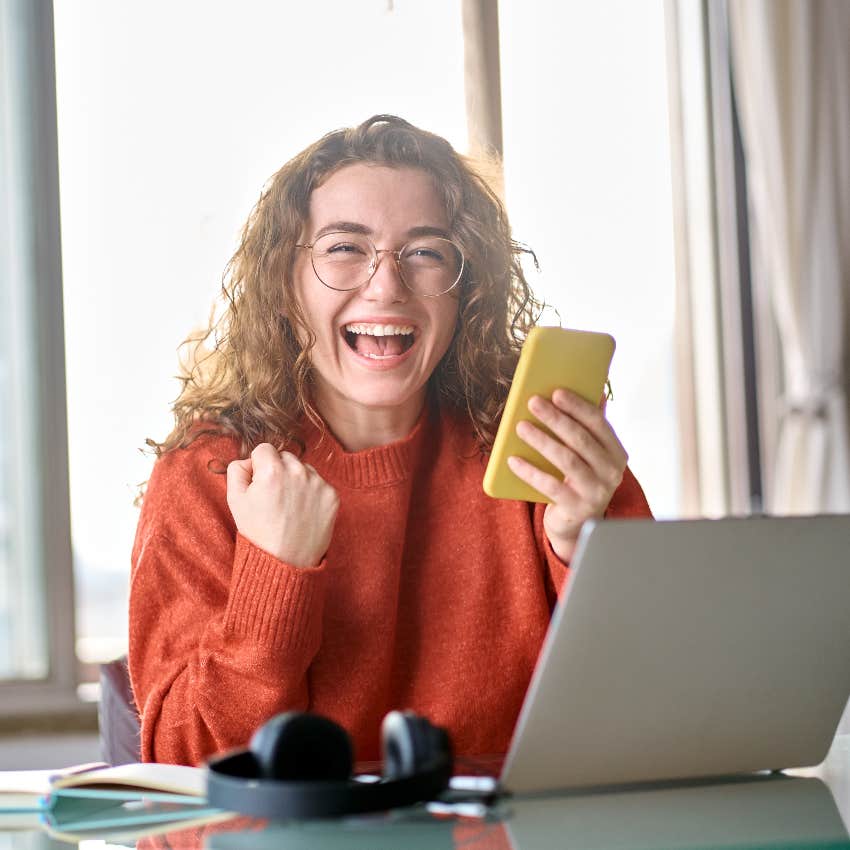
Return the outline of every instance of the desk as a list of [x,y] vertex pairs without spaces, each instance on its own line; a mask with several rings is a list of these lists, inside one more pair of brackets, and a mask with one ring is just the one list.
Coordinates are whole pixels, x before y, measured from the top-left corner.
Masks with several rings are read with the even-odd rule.
[[[138,837],[92,836],[95,841],[79,841],[80,847],[126,846],[146,850],[170,848],[190,850],[311,850],[341,848],[353,850],[426,850],[460,848],[467,850],[546,850],[561,847],[595,850],[659,850],[665,848],[850,848],[847,825],[850,821],[850,736],[837,737],[826,761],[818,768],[774,776],[749,777],[727,782],[707,782],[592,793],[573,793],[537,799],[505,799],[484,818],[434,815],[420,807],[383,815],[340,820],[269,824],[236,818],[186,830],[174,825],[161,834]],[[71,846],[37,829],[0,833],[0,850],[52,850]]]

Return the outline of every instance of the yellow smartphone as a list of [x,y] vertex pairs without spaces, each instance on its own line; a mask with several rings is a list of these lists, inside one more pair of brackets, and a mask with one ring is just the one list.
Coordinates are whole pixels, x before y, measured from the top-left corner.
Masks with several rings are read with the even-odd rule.
[[482,489],[491,497],[536,502],[552,501],[518,478],[507,465],[507,458],[512,455],[522,457],[544,471],[562,478],[563,474],[516,434],[517,422],[525,420],[552,434],[528,409],[528,401],[533,394],[550,399],[555,389],[562,388],[572,390],[593,404],[599,404],[603,393],[615,347],[615,338],[605,333],[575,330],[556,327],[537,327],[530,331],[523,346],[485,473]]

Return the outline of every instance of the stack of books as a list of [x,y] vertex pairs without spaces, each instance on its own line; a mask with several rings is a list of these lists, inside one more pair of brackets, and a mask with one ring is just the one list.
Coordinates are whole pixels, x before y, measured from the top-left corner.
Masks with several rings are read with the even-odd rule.
[[111,767],[97,762],[56,770],[0,771],[0,831],[43,829],[56,839],[77,841],[87,838],[131,840],[143,835],[210,824],[231,819],[233,814],[207,805],[204,769],[167,764],[135,763]]

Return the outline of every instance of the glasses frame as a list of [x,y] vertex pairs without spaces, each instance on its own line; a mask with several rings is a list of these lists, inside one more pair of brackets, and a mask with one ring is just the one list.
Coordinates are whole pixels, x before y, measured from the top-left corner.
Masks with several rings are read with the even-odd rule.
[[[415,289],[406,281],[401,263],[401,258],[405,251],[416,239],[411,240],[404,244],[399,250],[385,249],[378,249],[370,238],[366,234],[343,231],[333,231],[321,235],[310,243],[296,243],[295,248],[310,249],[311,263],[315,276],[323,286],[334,291],[343,292],[351,292],[366,286],[372,279],[376,273],[380,264],[382,254],[388,254],[393,256],[399,277],[406,289],[415,295],[426,298],[434,298],[439,297],[453,290],[458,284],[463,276],[466,266],[466,258],[461,248],[454,240],[444,237],[435,235],[431,237],[451,244],[457,251],[460,257],[460,267],[456,278],[450,287],[436,294],[422,293]],[[323,280],[316,267],[315,258],[313,247],[319,240],[336,235],[362,238],[369,244],[372,250],[372,254],[369,265],[369,273],[367,278],[355,286],[344,288],[331,286]]]

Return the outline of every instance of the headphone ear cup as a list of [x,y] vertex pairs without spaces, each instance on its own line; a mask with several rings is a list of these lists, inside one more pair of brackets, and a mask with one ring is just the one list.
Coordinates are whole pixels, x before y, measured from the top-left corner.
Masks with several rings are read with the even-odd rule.
[[273,717],[261,726],[251,739],[250,749],[258,765],[260,777],[279,781],[316,780],[346,781],[350,778],[353,766],[353,754],[350,740],[345,730],[332,721],[322,716],[296,712],[287,712]]
[[398,779],[415,775],[429,769],[433,770],[436,765],[450,759],[450,746],[448,737],[444,730],[431,724],[427,719],[410,712],[392,711],[385,716],[382,726],[382,741],[384,757],[384,778],[389,779]]

